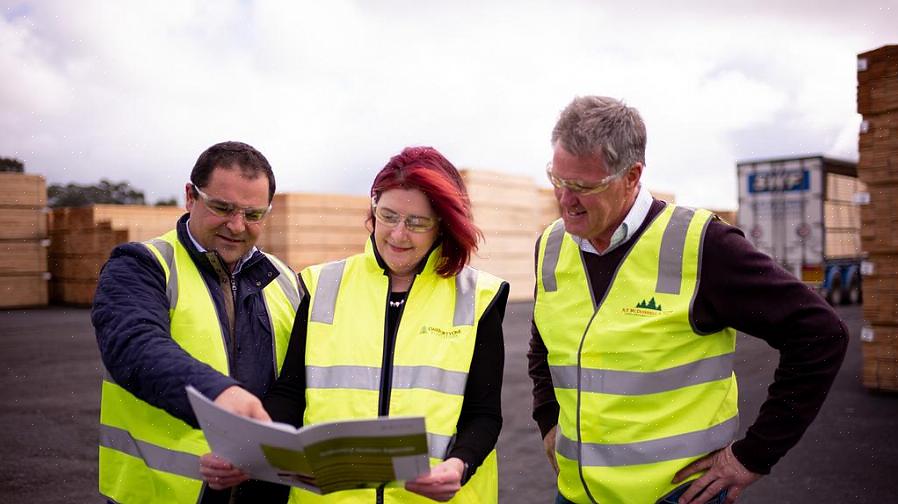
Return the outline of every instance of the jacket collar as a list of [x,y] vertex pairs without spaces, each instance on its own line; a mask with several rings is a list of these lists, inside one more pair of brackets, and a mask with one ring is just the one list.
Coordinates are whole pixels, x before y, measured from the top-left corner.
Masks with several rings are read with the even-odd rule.
[[[224,262],[218,253],[214,251],[201,252],[197,248],[187,229],[187,222],[190,216],[190,213],[185,213],[178,221],[176,229],[179,242],[186,248],[191,258],[198,267],[211,273],[215,274],[216,270],[211,261],[217,261],[224,266]],[[266,257],[256,248],[251,256],[245,260],[242,265],[241,272],[245,272],[262,261],[268,262]],[[272,264],[270,267],[275,268]]]

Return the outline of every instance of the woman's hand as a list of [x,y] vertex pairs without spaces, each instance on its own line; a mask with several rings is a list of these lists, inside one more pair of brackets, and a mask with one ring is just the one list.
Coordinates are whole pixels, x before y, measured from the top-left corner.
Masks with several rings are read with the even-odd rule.
[[249,479],[249,476],[226,460],[217,456],[213,453],[208,453],[200,457],[200,472],[204,480],[208,483],[210,488],[217,490],[227,489]]
[[461,481],[464,471],[464,464],[461,459],[453,457],[444,461],[430,470],[429,474],[421,476],[411,481],[406,482],[405,488],[409,491],[437,501],[449,501],[461,487]]

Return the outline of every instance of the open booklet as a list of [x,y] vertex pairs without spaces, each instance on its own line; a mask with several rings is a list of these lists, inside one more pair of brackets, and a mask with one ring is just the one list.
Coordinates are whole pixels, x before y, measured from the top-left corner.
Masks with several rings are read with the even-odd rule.
[[220,408],[194,388],[188,385],[187,394],[199,423],[213,452],[231,462],[255,479],[296,486],[322,494],[341,490],[375,487],[388,482],[410,480],[429,471],[428,449],[424,417],[385,417],[367,420],[354,420],[316,424],[297,429],[288,424],[263,422],[235,415]]

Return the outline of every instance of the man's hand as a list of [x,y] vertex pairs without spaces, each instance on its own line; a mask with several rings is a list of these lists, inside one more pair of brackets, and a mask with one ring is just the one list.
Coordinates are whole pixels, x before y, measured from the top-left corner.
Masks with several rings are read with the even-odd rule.
[[450,500],[458,491],[461,487],[461,481],[464,471],[464,464],[461,459],[454,457],[446,460],[431,469],[429,473],[419,477],[414,480],[406,482],[405,486],[406,490],[434,500],[444,502]]
[[232,413],[242,416],[262,421],[271,422],[271,418],[265,410],[260,400],[254,395],[248,391],[238,386],[231,386],[219,394],[214,403],[223,409]]
[[210,488],[217,490],[229,488],[249,479],[249,476],[225,460],[212,453],[208,453],[200,457],[200,472],[206,482],[208,482]]
[[546,455],[557,477],[559,473],[559,469],[556,457],[555,451],[557,428],[557,424],[549,431],[543,439],[544,447]]
[[698,504],[705,503],[725,489],[728,489],[726,503],[730,504],[735,502],[742,490],[762,477],[763,475],[751,472],[747,469],[737,460],[732,451],[731,445],[728,446],[693,462],[677,473],[671,483],[677,484],[695,473],[707,470],[705,474],[693,482],[679,500],[679,504]]

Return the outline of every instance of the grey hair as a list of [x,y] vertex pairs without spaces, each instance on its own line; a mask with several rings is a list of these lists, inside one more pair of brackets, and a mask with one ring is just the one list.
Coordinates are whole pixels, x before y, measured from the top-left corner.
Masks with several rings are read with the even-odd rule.
[[611,174],[619,173],[636,163],[645,164],[646,130],[645,125],[637,110],[614,98],[598,96],[584,96],[575,98],[562,112],[553,130],[551,139],[554,146],[560,143],[565,150],[576,156],[602,155]]

